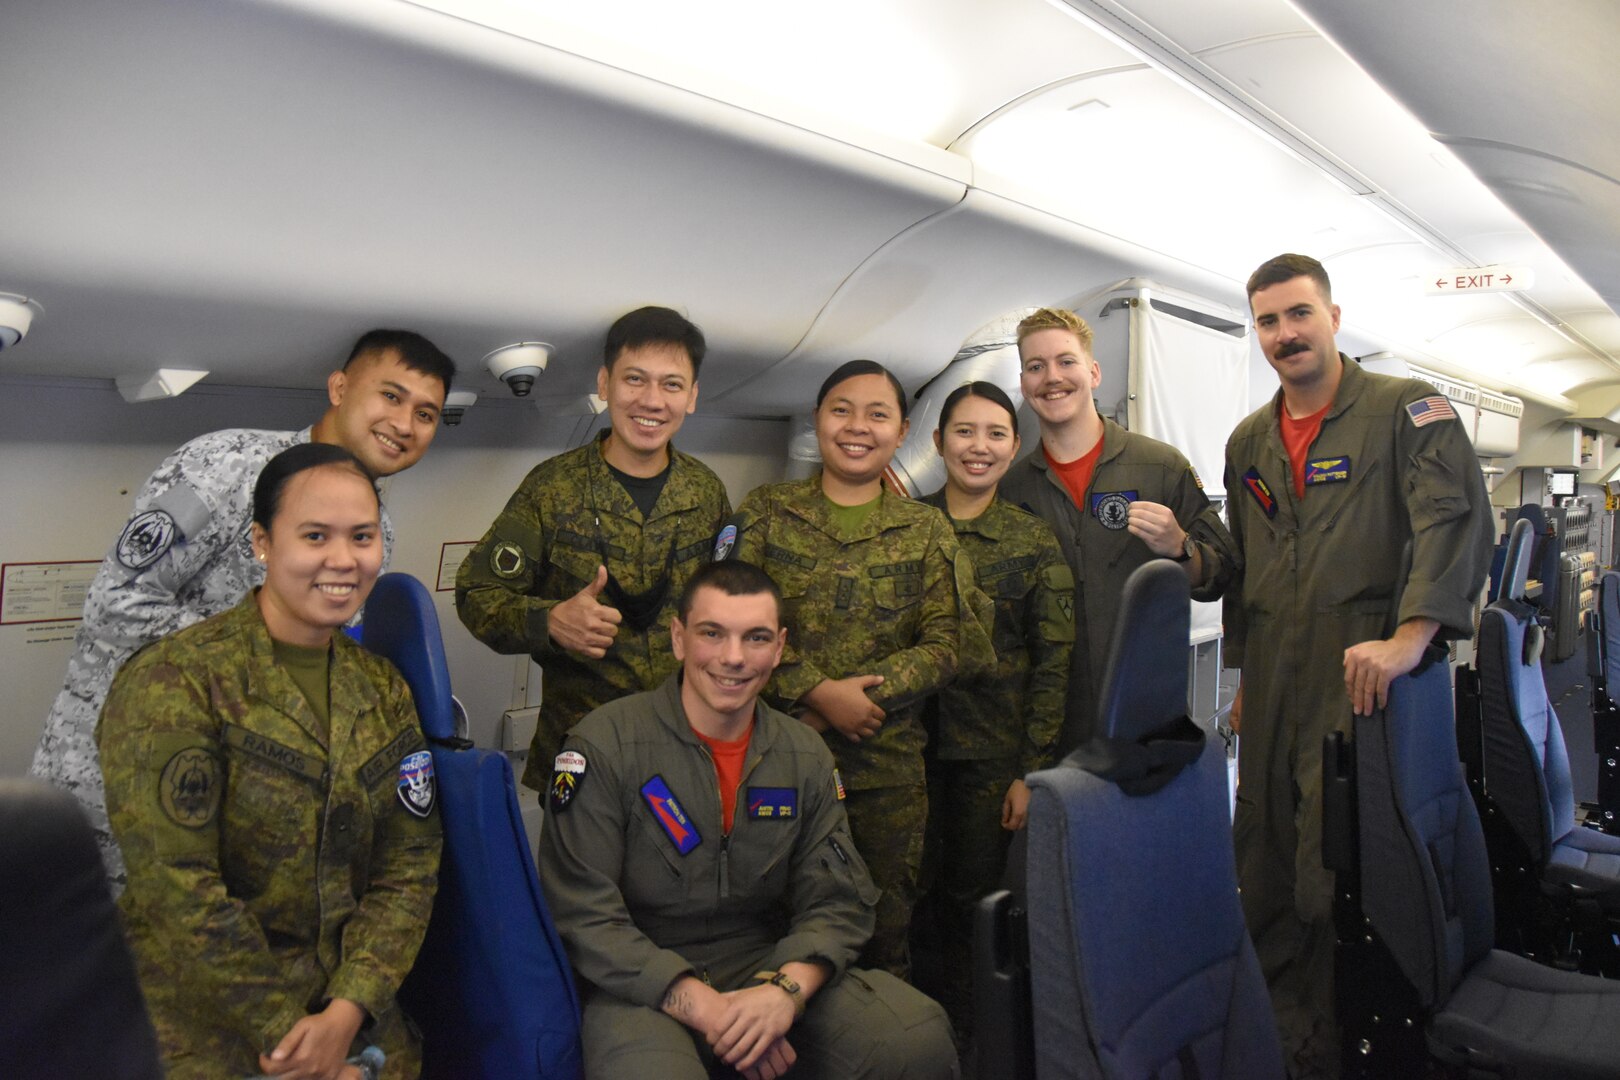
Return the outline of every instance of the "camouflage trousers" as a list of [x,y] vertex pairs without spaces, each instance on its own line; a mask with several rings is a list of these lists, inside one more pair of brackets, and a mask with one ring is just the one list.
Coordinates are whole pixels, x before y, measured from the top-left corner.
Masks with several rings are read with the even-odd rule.
[[904,980],[910,977],[909,936],[913,909],[917,900],[928,811],[925,784],[921,783],[849,791],[845,803],[853,840],[881,894],[876,909],[876,927],[860,959],[863,966],[887,971]]
[[929,950],[926,958],[919,958],[920,986],[944,1005],[959,1036],[966,1038],[972,1031],[971,950],[974,907],[981,898],[998,887],[1004,871],[1012,834],[1001,827],[1001,811],[1007,788],[1021,772],[1015,759],[930,761],[928,768],[929,813],[922,878],[922,893],[914,947]]

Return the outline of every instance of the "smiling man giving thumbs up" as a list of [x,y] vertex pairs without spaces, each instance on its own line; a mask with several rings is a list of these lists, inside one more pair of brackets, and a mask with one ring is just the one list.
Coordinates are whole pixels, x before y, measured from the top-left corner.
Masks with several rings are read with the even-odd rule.
[[457,573],[456,601],[459,618],[478,639],[502,654],[529,652],[545,673],[540,719],[522,781],[543,791],[564,732],[597,707],[622,696],[655,688],[676,667],[668,629],[686,579],[707,560],[714,536],[731,512],[724,486],[709,468],[669,445],[684,419],[696,406],[698,372],[706,347],[700,330],[672,309],[648,306],[624,315],[608,330],[597,390],[607,403],[610,427],[590,444],[543,461],[531,471]]

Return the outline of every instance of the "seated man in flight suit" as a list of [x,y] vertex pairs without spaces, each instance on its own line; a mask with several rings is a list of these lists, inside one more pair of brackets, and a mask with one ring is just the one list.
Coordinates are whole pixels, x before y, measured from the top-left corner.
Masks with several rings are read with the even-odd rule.
[[758,700],[786,642],[777,587],[763,571],[748,563],[729,561],[704,565],[686,583],[671,630],[673,653],[682,667],[654,690],[619,699],[595,710],[569,732],[554,763],[538,865],[549,905],[585,989],[583,1044],[588,1077],[707,1078],[710,1065],[722,1061],[750,1080],[773,1080],[792,1066],[794,1077],[955,1077],[959,1070],[945,1013],[934,1001],[887,973],[847,967],[872,932],[877,892],[850,838],[841,785],[831,754],[817,733]]

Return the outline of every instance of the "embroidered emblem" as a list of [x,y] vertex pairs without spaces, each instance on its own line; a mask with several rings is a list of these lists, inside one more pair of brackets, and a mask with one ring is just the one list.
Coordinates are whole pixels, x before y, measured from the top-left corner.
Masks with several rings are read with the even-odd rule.
[[835,767],[832,775],[837,799],[843,801],[846,797],[846,790],[842,781],[840,771]]
[[712,561],[718,562],[726,560],[734,548],[737,540],[738,530],[734,524],[726,524],[716,538]]
[[1420,428],[1434,422],[1450,419],[1456,419],[1457,415],[1449,401],[1444,395],[1436,394],[1421,399],[1406,406],[1406,410],[1414,426]]
[[797,814],[797,789],[789,787],[748,787],[746,800],[748,818],[781,820],[795,818]]
[[1303,480],[1306,486],[1347,481],[1350,477],[1351,459],[1347,457],[1336,457],[1307,461]]
[[200,829],[209,824],[216,816],[222,797],[222,787],[219,762],[212,754],[202,748],[182,749],[171,757],[162,771],[159,781],[159,802],[164,813],[173,823],[188,829]]
[[154,509],[138,514],[127,523],[116,544],[116,556],[119,562],[128,569],[138,571],[152,565],[168,551],[179,533],[174,517],[164,510]]
[[1137,491],[1098,493],[1091,497],[1091,511],[1104,527],[1116,531],[1125,529],[1128,524],[1129,504],[1138,498]]
[[1189,469],[1196,486],[1200,490],[1204,490],[1204,484],[1196,468],[1189,464]]
[[641,786],[640,793],[664,831],[681,855],[687,854],[701,843],[700,835],[661,776],[655,775]]
[[1277,503],[1267,484],[1260,475],[1256,467],[1251,467],[1244,475],[1242,479],[1243,484],[1256,501],[1268,519],[1274,519],[1277,511]]
[[422,750],[408,754],[400,761],[397,791],[402,804],[408,812],[419,818],[428,818],[435,801],[435,786],[433,761],[430,751]]
[[500,541],[492,550],[490,556],[490,566],[493,573],[502,579],[512,579],[521,574],[526,562],[522,549],[517,545],[509,541]]
[[550,790],[551,805],[553,810],[561,812],[568,806],[582,785],[588,769],[587,758],[582,754],[572,750],[559,753],[554,760],[554,767]]

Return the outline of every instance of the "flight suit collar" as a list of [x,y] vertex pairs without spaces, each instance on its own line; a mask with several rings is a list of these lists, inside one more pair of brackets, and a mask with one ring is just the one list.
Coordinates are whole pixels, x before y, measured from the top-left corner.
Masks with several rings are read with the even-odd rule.
[[[1099,413],[1099,419],[1103,425],[1102,448],[1097,464],[1098,468],[1116,458],[1125,450],[1127,430]],[[1066,498],[1068,491],[1062,480],[1050,467],[1044,440],[1024,459],[1042,473],[1048,481],[1064,491]]]
[[897,497],[885,489],[880,492],[878,510],[870,515],[857,530],[848,533],[835,522],[829,509],[829,502],[821,489],[819,472],[798,483],[797,497],[785,500],[781,506],[784,510],[843,543],[856,542],[876,537],[892,526],[908,524],[893,520]]
[[590,453],[586,455],[587,482],[590,497],[595,499],[594,509],[632,520],[645,522],[697,507],[701,494],[695,486],[681,482],[690,467],[685,456],[675,449],[673,442],[667,444],[670,460],[667,478],[651,513],[645,518],[621,483],[615,477],[603,454],[605,443],[611,432],[606,430],[597,434]]
[[[652,693],[653,706],[659,721],[679,740],[697,749],[702,745],[685,714],[680,693],[682,671],[678,669],[667,677]],[[749,764],[768,751],[775,741],[775,731],[769,719],[767,708],[763,700],[756,700],[754,720],[747,758]]]
[[[1274,524],[1284,528],[1293,528],[1302,513],[1293,484],[1293,473],[1282,437],[1281,420],[1284,403],[1283,391],[1280,387],[1274,395],[1265,437],[1267,451],[1274,461],[1281,483],[1277,490],[1278,514]],[[1323,427],[1345,412],[1356,402],[1367,386],[1367,375],[1356,361],[1341,352],[1339,356],[1342,367],[1340,382],[1323,421]]]

